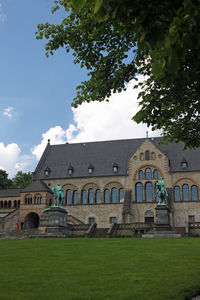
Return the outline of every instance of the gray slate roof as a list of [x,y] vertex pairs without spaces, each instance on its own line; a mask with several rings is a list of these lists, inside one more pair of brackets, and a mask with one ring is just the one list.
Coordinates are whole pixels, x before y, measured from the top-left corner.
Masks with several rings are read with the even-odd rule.
[[52,194],[52,190],[43,182],[39,180],[37,180],[35,181],[31,184],[22,190],[20,191],[24,193],[31,192],[51,192]]
[[[127,175],[128,161],[131,156],[136,152],[138,148],[146,139],[129,139],[127,140],[120,140],[97,142],[80,143],[55,145],[48,144],[35,170],[35,178],[40,179],[50,179],[86,177],[101,176],[115,176]],[[162,152],[170,159],[170,172],[189,171],[200,171],[200,147],[196,150],[187,150],[183,151],[183,143],[170,143],[166,145],[163,144],[159,145],[161,138],[152,138],[148,139]],[[119,169],[116,174],[111,170],[114,163],[118,163]],[[184,158],[188,163],[188,169],[182,169],[181,164]],[[94,168],[92,175],[88,175],[88,168],[91,164]],[[70,165],[73,167],[73,174],[69,176],[67,170]],[[50,175],[46,176],[44,175],[46,167],[50,169]]]
[[19,197],[20,195],[20,189],[0,189],[0,198],[7,197]]

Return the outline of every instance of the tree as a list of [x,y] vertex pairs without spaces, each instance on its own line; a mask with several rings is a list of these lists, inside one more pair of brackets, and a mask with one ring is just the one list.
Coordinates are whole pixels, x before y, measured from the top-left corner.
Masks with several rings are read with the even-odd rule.
[[67,53],[72,50],[75,58],[74,62],[88,69],[90,78],[77,87],[77,95],[72,105],[75,107],[84,102],[107,100],[112,92],[119,92],[125,88],[125,84],[140,74],[144,75],[146,79],[141,83],[142,91],[139,95],[141,109],[132,119],[139,123],[144,122],[154,130],[162,128],[164,137],[168,140],[184,141],[186,147],[196,147],[200,145],[200,63],[200,0],[165,0],[161,1],[119,0],[60,0],[55,2],[55,7],[51,10],[54,12],[64,7],[66,14],[61,23],[56,25],[47,23],[38,25],[38,30],[36,34],[37,39],[47,38],[46,55],[52,54],[60,47],[65,47]]
[[0,189],[7,189],[12,187],[12,180],[10,179],[8,179],[8,175],[6,171],[1,169],[0,170]]
[[15,188],[22,189],[29,185],[30,183],[31,185],[32,180],[32,176],[30,172],[26,173],[21,172],[23,171],[18,171],[18,172],[12,180],[13,184],[12,187]]

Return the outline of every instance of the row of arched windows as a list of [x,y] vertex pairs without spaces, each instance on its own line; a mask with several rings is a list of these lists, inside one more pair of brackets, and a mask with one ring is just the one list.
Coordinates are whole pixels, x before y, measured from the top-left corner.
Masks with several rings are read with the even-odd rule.
[[31,195],[27,195],[25,198],[25,205],[30,205],[34,204],[39,205],[37,204],[42,204],[42,196],[40,195],[36,195],[33,200]]
[[20,206],[20,200],[16,200],[12,201],[10,200],[8,201],[0,201],[0,209],[11,208],[19,208]]
[[139,170],[139,178],[140,180],[147,179],[147,180],[152,179],[158,179],[158,170],[156,169],[152,171],[152,169],[151,168],[147,168],[143,171],[144,170]]
[[[95,190],[96,189],[91,188],[87,190],[83,189],[81,192],[81,198],[80,200],[82,205],[88,204],[92,204],[107,203],[105,204],[113,203],[117,203],[121,202],[124,198],[124,189],[122,188],[116,189],[118,188],[114,187],[110,189],[105,189],[103,195],[102,194],[99,188]],[[73,191],[69,189],[66,192],[66,204],[68,205],[72,204],[76,205],[79,204],[78,195],[78,191],[76,190]]]
[[136,184],[136,202],[141,202],[145,201],[147,202],[151,202],[155,201],[156,189],[156,183],[154,186],[152,182],[145,182],[147,183],[143,186],[144,185],[140,182],[139,182],[137,183]]
[[196,185],[192,185],[189,189],[189,185],[187,184],[183,184],[181,189],[178,185],[174,187],[174,201],[198,201],[199,199],[198,193],[198,189]]
[[[144,186],[141,182],[137,182],[139,183],[136,183],[136,202],[144,202],[142,201],[150,202],[157,201],[156,196],[156,183],[154,184],[151,182],[146,182]],[[189,189],[189,184],[183,184],[181,189],[179,186],[175,186],[174,189],[174,201],[178,202],[179,201],[198,201],[199,199],[198,192],[198,188],[196,185],[192,185]]]

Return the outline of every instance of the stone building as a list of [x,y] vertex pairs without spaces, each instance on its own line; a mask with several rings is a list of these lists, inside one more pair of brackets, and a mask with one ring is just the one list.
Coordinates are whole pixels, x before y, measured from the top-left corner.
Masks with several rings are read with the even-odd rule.
[[110,228],[113,223],[123,224],[152,224],[155,220],[156,194],[156,183],[160,177],[164,178],[168,193],[168,204],[171,216],[171,225],[175,231],[184,234],[194,230],[198,231],[200,222],[200,203],[199,199],[200,177],[200,147],[196,150],[183,150],[183,143],[160,144],[161,138],[149,138],[145,139],[134,139],[70,144],[52,145],[48,142],[45,150],[33,174],[33,183],[21,191],[0,191],[0,201],[2,229],[15,229],[16,223],[19,228],[33,228],[38,226],[41,215],[44,209],[52,204],[53,198],[51,187],[60,183],[66,197],[64,205],[67,209],[71,223],[96,223],[98,228]]

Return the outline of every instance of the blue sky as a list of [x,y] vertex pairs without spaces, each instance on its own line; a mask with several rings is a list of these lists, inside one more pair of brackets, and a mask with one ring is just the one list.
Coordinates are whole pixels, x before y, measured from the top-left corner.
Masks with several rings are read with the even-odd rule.
[[[64,49],[61,49],[47,59],[45,55],[45,41],[39,41],[34,38],[37,30],[37,24],[47,22],[58,23],[64,15],[63,10],[52,15],[51,10],[54,0],[0,0],[0,167],[6,170],[11,178],[18,170],[33,171],[49,137],[52,143],[77,142],[98,140],[132,138],[145,136],[146,128],[142,125],[138,127],[130,120],[137,108],[136,102],[137,92],[132,90],[131,83],[128,92],[112,96],[111,103],[99,103],[85,104],[76,110],[72,110],[71,103],[76,94],[76,86],[83,80],[87,79],[86,71],[73,64],[73,55],[65,53]],[[126,111],[129,103],[132,108],[130,118]]]

